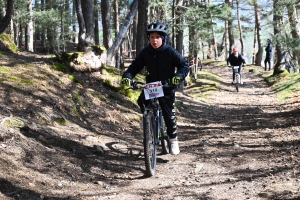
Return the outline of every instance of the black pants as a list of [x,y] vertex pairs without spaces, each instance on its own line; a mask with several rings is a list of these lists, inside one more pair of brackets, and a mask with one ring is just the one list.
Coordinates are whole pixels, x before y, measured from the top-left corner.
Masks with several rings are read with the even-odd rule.
[[[167,133],[170,138],[174,138],[177,137],[177,120],[175,114],[175,93],[170,93],[172,94],[165,94],[165,96],[163,97],[158,98],[159,104],[162,110],[162,112],[167,129]],[[147,107],[148,101],[149,100],[145,100],[144,93],[145,92],[142,92],[138,99],[138,104],[142,113],[144,113],[144,109],[146,105]]]
[[267,58],[267,56],[264,61],[265,67],[265,72],[267,69],[267,64],[269,64],[269,71],[271,68],[271,58]]

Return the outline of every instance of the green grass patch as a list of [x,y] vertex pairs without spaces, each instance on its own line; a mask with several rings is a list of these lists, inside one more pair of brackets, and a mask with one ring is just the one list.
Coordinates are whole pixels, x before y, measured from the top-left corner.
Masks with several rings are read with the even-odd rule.
[[197,80],[193,80],[193,85],[184,91],[187,93],[187,94],[193,97],[204,100],[205,99],[209,99],[212,93],[213,92],[218,90],[220,86],[220,82],[221,78],[218,76],[214,74],[210,73],[206,71],[199,71],[197,77],[198,78]]
[[117,71],[118,73],[117,68],[113,67],[105,66],[102,67],[106,70],[106,72],[113,75],[117,73]]
[[64,73],[68,73],[69,71],[69,70],[65,65],[58,63],[54,65],[51,67],[55,70],[60,71]]
[[267,76],[263,76],[263,77],[266,81],[272,88],[277,94],[278,92],[280,102],[285,102],[288,98],[292,97],[295,92],[299,92],[300,90],[300,82],[299,84],[300,78],[300,74],[296,73],[291,73],[291,74],[285,71],[284,72],[276,75]]
[[18,83],[22,85],[27,85],[25,86],[33,85],[33,83],[32,78],[29,78],[27,77],[23,74],[15,74],[17,75],[12,75],[8,77],[8,81]]
[[70,74],[68,77],[70,80],[76,83],[80,83],[80,81],[74,74]]
[[220,66],[227,66],[226,62],[224,61],[220,61],[208,59],[204,59],[203,61],[202,59],[202,64],[205,65]]
[[6,67],[0,67],[0,72],[3,73],[11,73],[12,71],[12,70]]
[[6,119],[3,124],[4,124],[4,126],[12,128],[21,128],[25,126],[24,122],[21,121],[17,119],[13,118],[8,118],[10,119]]
[[13,52],[17,52],[18,50],[18,48],[14,42],[13,39],[10,34],[0,34],[0,40],[6,45],[7,49],[8,49]]

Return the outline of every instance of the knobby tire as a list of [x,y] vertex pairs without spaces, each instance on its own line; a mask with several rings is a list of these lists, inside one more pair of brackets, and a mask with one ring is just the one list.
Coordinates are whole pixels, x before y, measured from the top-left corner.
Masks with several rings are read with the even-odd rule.
[[144,119],[144,126],[143,124],[144,130],[144,154],[145,158],[146,176],[148,176],[149,177],[154,175],[156,170],[156,161],[157,149],[155,143],[155,122],[154,117],[152,112],[149,112],[145,118]]
[[199,68],[199,69],[197,70],[202,71],[202,63],[200,63]]
[[162,154],[165,155],[163,154],[168,154],[169,152],[169,143],[168,136],[166,132],[166,128],[165,123],[162,115],[162,123],[160,129],[160,133],[162,149]]
[[236,91],[239,92],[240,78],[237,74],[236,78],[236,82],[235,87],[236,87]]

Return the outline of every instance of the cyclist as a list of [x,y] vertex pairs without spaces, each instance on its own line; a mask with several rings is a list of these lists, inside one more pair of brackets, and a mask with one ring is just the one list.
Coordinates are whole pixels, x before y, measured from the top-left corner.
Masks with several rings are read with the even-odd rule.
[[[146,32],[149,41],[149,45],[143,49],[141,51],[123,74],[121,83],[126,86],[130,86],[131,81],[143,68],[145,66],[147,70],[148,74],[146,77],[146,83],[160,81],[171,80],[172,84],[177,85],[185,79],[189,71],[189,66],[187,60],[182,57],[175,49],[168,44],[168,27],[163,23],[159,22],[155,22],[148,25]],[[180,153],[178,142],[177,123],[175,113],[175,91],[177,86],[169,88],[163,88],[164,96],[158,99],[162,110],[171,146],[170,151],[171,154],[176,155]],[[147,103],[144,97],[143,90],[138,99],[138,104],[143,114],[144,108]]]
[[[242,77],[241,68],[243,64],[245,65],[246,63],[244,57],[238,52],[238,48],[234,47],[233,49],[233,53],[231,53],[227,60],[227,63],[228,67],[233,66],[239,66],[238,73],[240,74],[241,80],[241,84],[243,84]],[[235,73],[233,69],[233,79],[232,84],[235,84]]]
[[266,54],[266,56],[264,61],[265,67],[265,72],[267,69],[267,63],[269,66],[269,72],[271,69],[271,59],[273,55],[272,50],[273,46],[272,48],[272,43],[270,39],[267,39],[267,47],[265,48]]

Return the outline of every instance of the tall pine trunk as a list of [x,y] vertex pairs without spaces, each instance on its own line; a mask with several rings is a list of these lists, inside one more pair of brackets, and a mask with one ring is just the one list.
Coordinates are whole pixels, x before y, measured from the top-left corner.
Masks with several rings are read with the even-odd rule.
[[7,0],[6,14],[5,15],[1,20],[0,23],[0,34],[4,32],[6,28],[10,25],[14,7],[13,8],[14,1],[12,0]]
[[255,0],[254,6],[255,16],[255,20],[256,34],[257,44],[258,50],[255,57],[255,65],[257,66],[261,66],[263,52],[263,48],[261,40],[261,31],[260,16],[258,7],[258,3],[257,0]]
[[[299,39],[300,35],[300,23],[298,19],[297,12],[295,5],[295,1],[293,2],[287,6],[288,16],[289,16],[289,20],[291,31],[292,38],[297,39]],[[299,73],[299,69],[300,57],[299,53],[297,51],[293,50],[292,54],[293,56],[293,60],[295,63],[295,65],[293,71],[297,73]]]
[[110,16],[111,11],[110,7],[110,1],[108,0],[101,0],[101,10],[102,18],[103,36],[103,44],[107,50],[111,45],[112,41],[111,40],[111,29],[110,22],[111,14]]
[[237,9],[236,7],[237,13],[238,26],[239,32],[239,38],[241,46],[241,51],[240,49],[241,54],[245,55],[244,54],[244,47],[243,34],[241,24],[240,15],[239,0],[236,0]]
[[[280,30],[282,30],[282,16],[283,18],[282,9],[279,0],[274,0],[273,5],[274,14],[273,12],[274,30],[274,34],[275,36],[279,34],[280,34]],[[276,63],[274,67],[273,75],[279,74],[283,71],[280,68],[280,64],[283,59],[284,55],[282,49],[282,47],[280,41],[277,41],[275,47],[275,51]]]

